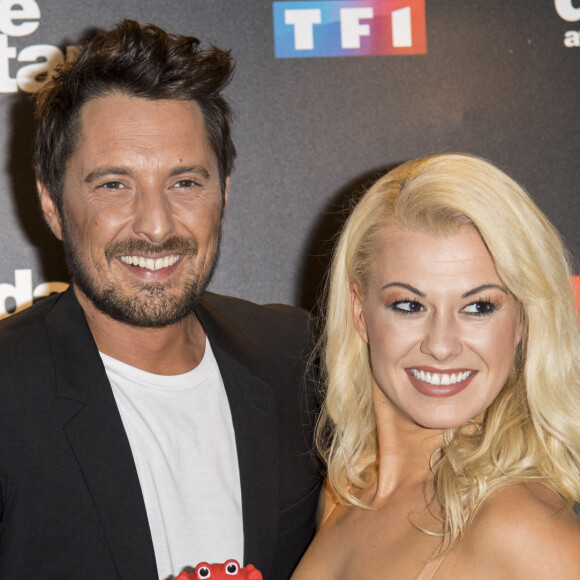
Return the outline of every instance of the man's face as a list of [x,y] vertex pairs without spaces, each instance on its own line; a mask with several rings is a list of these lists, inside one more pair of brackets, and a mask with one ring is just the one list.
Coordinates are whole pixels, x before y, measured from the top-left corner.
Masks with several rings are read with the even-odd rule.
[[64,243],[67,262],[77,294],[92,301],[96,307],[116,320],[141,327],[163,327],[176,322],[191,313],[210,277],[218,252],[221,220],[227,197],[222,200],[216,156],[208,143],[202,112],[194,102],[167,100],[148,100],[116,93],[87,102],[81,112],[78,144],[66,167],[63,191],[62,216],[57,210],[51,197],[43,186],[39,187],[42,206],[51,229]]

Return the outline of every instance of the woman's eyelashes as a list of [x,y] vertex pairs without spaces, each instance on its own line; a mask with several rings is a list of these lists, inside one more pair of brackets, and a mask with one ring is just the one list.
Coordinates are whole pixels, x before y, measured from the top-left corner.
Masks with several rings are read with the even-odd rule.
[[407,298],[402,299],[394,301],[389,304],[388,308],[393,311],[405,315],[412,314],[423,311],[424,309],[423,305],[419,302],[415,300]]
[[498,309],[498,305],[493,301],[489,299],[480,299],[469,304],[462,309],[462,312],[474,316],[485,316],[490,315]]
[[[499,306],[494,300],[487,298],[482,298],[468,304],[461,309],[460,312],[471,316],[478,317],[488,316],[492,314],[497,310]],[[414,299],[408,298],[404,298],[395,300],[387,304],[388,309],[396,313],[404,315],[409,315],[419,313],[427,310],[422,303]]]

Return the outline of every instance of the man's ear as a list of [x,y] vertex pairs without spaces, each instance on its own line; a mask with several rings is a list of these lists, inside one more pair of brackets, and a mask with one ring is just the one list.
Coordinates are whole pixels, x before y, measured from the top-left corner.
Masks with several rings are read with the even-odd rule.
[[226,209],[228,204],[229,194],[230,180],[230,176],[225,177],[224,197],[223,208],[222,213],[224,213]]
[[44,217],[54,235],[60,240],[62,240],[62,225],[60,213],[54,201],[47,188],[44,184],[37,182],[37,188]]
[[358,332],[362,339],[368,344],[368,336],[364,314],[363,299],[359,286],[356,282],[350,282],[351,300],[351,306],[353,321]]

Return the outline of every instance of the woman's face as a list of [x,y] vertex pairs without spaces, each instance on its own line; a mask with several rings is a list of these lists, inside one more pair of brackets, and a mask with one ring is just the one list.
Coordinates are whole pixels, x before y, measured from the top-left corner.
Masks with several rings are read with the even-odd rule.
[[359,334],[369,344],[374,381],[374,399],[376,411],[393,410],[396,414],[422,427],[439,429],[455,427],[482,414],[496,397],[507,380],[521,335],[518,308],[515,300],[499,278],[492,259],[477,230],[471,226],[463,226],[454,233],[440,235],[400,230],[387,233],[369,275],[366,294],[353,282],[351,289],[353,317]]

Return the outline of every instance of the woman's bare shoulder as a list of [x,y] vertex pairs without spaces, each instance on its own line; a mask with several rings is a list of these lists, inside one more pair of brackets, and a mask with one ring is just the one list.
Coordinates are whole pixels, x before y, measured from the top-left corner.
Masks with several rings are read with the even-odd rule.
[[332,567],[328,565],[329,560],[336,560],[336,546],[332,539],[333,534],[329,532],[329,526],[324,526],[332,515],[337,513],[339,504],[328,478],[325,480],[320,492],[317,514],[317,533],[293,574],[290,580],[307,580],[311,578],[329,579],[333,577],[331,569]]
[[[538,578],[580,579],[580,521],[573,512],[562,510],[563,502],[557,494],[546,486],[537,483],[511,485],[497,491],[485,501],[477,513],[465,537],[465,547],[479,563],[487,562],[486,567],[498,567],[498,577],[524,577],[531,580]],[[489,577],[494,577],[492,572]]]

